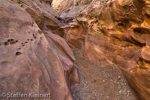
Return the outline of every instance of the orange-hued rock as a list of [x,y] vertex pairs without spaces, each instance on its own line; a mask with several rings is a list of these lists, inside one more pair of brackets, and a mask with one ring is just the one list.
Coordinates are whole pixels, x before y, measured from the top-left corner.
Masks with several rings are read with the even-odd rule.
[[[9,2],[6,0],[0,0],[0,28],[1,32],[0,33],[0,100],[34,100],[73,100],[70,89],[72,84],[79,83],[76,66],[74,63],[76,59],[75,58],[72,51],[63,38],[59,36],[52,33],[52,29],[47,30],[46,28],[40,28],[45,25],[45,26],[49,25],[51,26],[56,25],[60,27],[61,23],[55,16],[57,16],[57,13],[53,14],[49,14],[45,11],[53,12],[50,6],[45,6],[45,10],[41,2],[42,10],[40,7],[40,1],[36,0],[34,2],[30,0],[20,0],[20,3],[23,8],[19,7],[17,0],[14,0],[14,2]],[[21,94],[27,94],[29,98],[23,97],[25,98],[3,98],[2,93],[7,93],[9,92],[15,94],[18,92],[21,92]],[[38,94],[51,94],[51,97],[43,98],[32,98],[33,94],[29,95],[29,93],[33,93]],[[52,22],[47,22],[50,21]]]
[[[150,98],[150,41],[150,17],[149,8],[150,4],[148,0],[119,0],[109,1],[102,5],[101,5],[99,0],[93,0],[91,4],[84,8],[82,12],[76,14],[77,17],[71,22],[68,25],[64,26],[65,32],[64,36],[67,42],[70,46],[78,48],[83,53],[85,57],[96,63],[100,65],[102,61],[111,64],[116,64],[117,66],[126,78],[129,84],[136,93],[140,100],[149,100]],[[69,16],[62,16],[66,19],[72,15],[74,16],[74,12],[66,12]]]
[[[113,78],[119,80],[116,76],[119,72],[106,75],[112,77],[105,77],[106,72],[111,72],[108,67],[117,67],[115,68],[110,68],[116,71],[120,70],[127,80],[129,85],[137,95],[140,100],[150,100],[150,4],[149,0],[62,0],[60,2],[52,0],[0,0],[0,74],[0,100],[33,100],[73,100],[71,88],[73,84],[79,83],[76,64],[79,65],[80,81],[84,80],[91,83],[89,89],[97,89],[100,82],[102,82],[104,77],[108,81],[105,83],[110,83],[110,78]],[[31,98],[33,94],[30,95],[30,98],[12,98],[3,97],[5,93],[9,92],[15,94],[18,92],[25,94],[33,93],[47,94],[51,93],[51,97],[43,98]],[[117,94],[120,89],[116,89],[113,94],[111,91],[105,93],[101,93],[103,97],[98,98],[113,100],[111,99],[117,98],[116,92]],[[77,85],[80,97],[78,97],[78,93],[75,92],[75,98],[80,99],[82,95],[81,91],[85,89]],[[77,57],[75,59],[73,52],[69,46],[79,49],[82,54],[77,55],[75,50],[74,52]],[[105,84],[101,86],[102,90],[109,90],[109,86],[114,85],[116,81],[112,81],[113,84]],[[96,69],[92,69],[91,67],[97,68],[102,67],[106,67],[103,73],[104,68]],[[87,94],[82,98],[90,99]],[[123,97],[127,98],[129,97],[126,93]],[[115,96],[108,97],[107,93]],[[136,98],[133,93],[131,97]],[[101,77],[95,76],[101,74]],[[82,81],[80,85],[85,84]],[[97,85],[93,85],[98,81]],[[122,98],[120,94],[118,98]],[[123,85],[123,82],[119,82]],[[55,9],[54,11],[51,6]],[[126,88],[130,90],[129,87]],[[76,59],[78,59],[76,63]],[[99,70],[101,70],[99,74]],[[113,87],[119,86],[117,85]]]

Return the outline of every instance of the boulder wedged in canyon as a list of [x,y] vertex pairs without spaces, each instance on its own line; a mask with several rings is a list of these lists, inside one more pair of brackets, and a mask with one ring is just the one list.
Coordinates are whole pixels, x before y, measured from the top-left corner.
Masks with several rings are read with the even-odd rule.
[[[86,8],[82,9],[80,13],[77,13],[72,10],[68,12],[64,10],[63,17],[64,19],[68,19],[72,17],[73,20],[67,25],[63,26],[65,30],[65,34],[64,37],[69,45],[73,47],[78,48],[83,53],[85,57],[92,61],[93,61],[97,64],[101,65],[101,62],[105,62],[111,64],[116,64],[119,69],[123,74],[127,80],[132,89],[136,92],[137,95],[140,100],[150,100],[150,84],[149,80],[150,76],[150,58],[149,60],[150,54],[150,30],[149,26],[150,22],[150,15],[149,11],[150,11],[149,7],[150,3],[148,0],[118,0],[108,1],[102,4],[100,0],[93,0]],[[69,10],[70,8],[65,7]]]
[[[30,0],[14,0],[13,2],[8,0],[0,0],[0,31],[1,29],[0,36],[0,100],[73,100],[70,89],[71,89],[71,85],[76,84],[74,83],[79,83],[77,71],[76,66],[74,63],[76,59],[75,58],[72,51],[63,38],[59,36],[52,33],[53,29],[48,31],[47,27],[40,27],[43,26],[56,26],[56,25],[60,27],[62,23],[58,20],[56,16],[58,16],[56,12],[50,8],[49,2],[46,7],[44,3],[42,8],[46,10],[37,9],[41,1],[35,0],[34,2]],[[16,97],[9,98],[9,93],[16,94],[19,92],[26,95],[22,98],[16,95],[12,95]],[[35,94],[48,94],[47,98],[41,98],[34,98]],[[45,10],[52,11],[48,13],[54,13],[46,15],[47,13]]]

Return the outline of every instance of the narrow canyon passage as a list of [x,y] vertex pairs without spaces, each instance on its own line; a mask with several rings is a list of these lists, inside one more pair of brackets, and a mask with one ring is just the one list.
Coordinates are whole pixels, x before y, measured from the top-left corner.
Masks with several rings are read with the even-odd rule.
[[150,4],[149,0],[0,0],[0,100],[150,100],[150,33]]

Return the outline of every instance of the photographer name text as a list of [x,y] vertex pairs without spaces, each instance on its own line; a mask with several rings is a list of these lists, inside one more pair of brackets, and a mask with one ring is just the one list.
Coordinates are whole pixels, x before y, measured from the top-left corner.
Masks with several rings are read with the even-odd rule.
[[24,94],[20,92],[14,93],[9,92],[7,93],[3,93],[2,92],[1,97],[5,98],[3,97],[14,98],[51,98],[51,94],[50,93],[46,94],[43,94],[31,92],[27,94]]

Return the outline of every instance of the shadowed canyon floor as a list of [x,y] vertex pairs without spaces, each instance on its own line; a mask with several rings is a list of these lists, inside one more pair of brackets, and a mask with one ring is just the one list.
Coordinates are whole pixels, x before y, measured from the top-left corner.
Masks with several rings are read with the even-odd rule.
[[84,57],[81,52],[77,49],[74,48],[72,49],[76,58],[76,63],[78,67],[78,71],[80,80],[80,83],[81,84],[72,86],[73,94],[75,100],[138,100],[135,94],[130,88],[126,80],[123,75],[122,75],[118,69],[116,69],[115,65],[110,65],[103,62],[101,62],[101,65],[98,65]]

